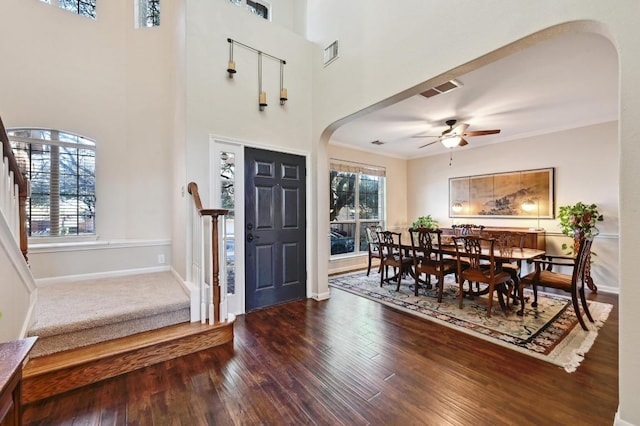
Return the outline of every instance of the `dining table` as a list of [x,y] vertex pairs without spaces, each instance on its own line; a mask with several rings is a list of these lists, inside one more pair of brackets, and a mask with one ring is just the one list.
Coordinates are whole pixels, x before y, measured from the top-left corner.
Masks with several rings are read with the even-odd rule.
[[[494,258],[497,270],[501,270],[503,264],[507,263],[520,262],[524,261],[530,263],[533,259],[542,257],[546,254],[546,250],[520,247],[507,247],[505,248],[494,248]],[[446,240],[436,249],[444,255],[452,257],[457,259],[457,253],[454,240]],[[482,289],[476,288],[475,292],[470,283],[469,290],[465,292],[466,295],[472,297],[483,295],[488,292],[488,286]],[[480,256],[481,259],[489,260],[491,255],[489,248],[483,247]],[[524,306],[521,306],[518,315],[523,315]],[[516,282],[513,284],[518,288],[519,286],[519,280],[516,276]],[[514,296],[514,304],[516,300]]]
[[[534,259],[542,257],[546,254],[545,250],[522,247],[512,247],[500,248],[496,247],[493,252],[493,256],[496,264],[496,267],[499,271],[504,263],[523,262],[531,263]],[[442,238],[440,246],[434,244],[433,248],[446,256],[457,259],[457,253],[453,238],[447,236]],[[470,283],[469,290],[464,291],[466,296],[471,297],[481,296],[488,293],[488,287],[480,289],[477,285],[475,291]],[[411,244],[402,244],[402,248],[406,255],[410,255],[414,252]],[[479,258],[489,260],[491,255],[488,248],[483,248]],[[415,271],[403,271],[408,274],[415,279]],[[517,312],[520,316],[524,314],[524,306],[521,306],[519,311]],[[518,288],[519,282],[513,284]],[[423,284],[425,280],[419,279]],[[420,251],[416,246],[416,252]]]

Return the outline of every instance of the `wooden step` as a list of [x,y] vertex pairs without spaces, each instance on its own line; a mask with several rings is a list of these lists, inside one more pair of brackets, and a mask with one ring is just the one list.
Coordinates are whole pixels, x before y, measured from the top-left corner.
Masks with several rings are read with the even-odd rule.
[[214,325],[195,323],[185,323],[133,335],[80,348],[31,359],[27,363],[23,371],[22,392],[22,403],[26,404],[75,389],[148,366],[210,348],[228,343],[233,341],[233,325],[236,319],[232,317],[226,322]]

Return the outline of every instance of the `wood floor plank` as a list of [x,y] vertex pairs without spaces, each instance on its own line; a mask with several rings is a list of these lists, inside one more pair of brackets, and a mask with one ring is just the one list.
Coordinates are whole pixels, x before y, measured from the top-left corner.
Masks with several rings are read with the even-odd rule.
[[614,309],[578,370],[570,374],[554,365],[341,291],[332,291],[331,299],[320,302],[310,300],[294,302],[237,317],[234,330],[234,342],[148,367],[26,406],[24,410],[25,425],[116,424],[143,425],[159,424],[206,425],[359,424],[364,425],[413,424],[464,425],[612,424],[618,403],[618,296],[604,293],[588,295],[592,299],[614,304]]

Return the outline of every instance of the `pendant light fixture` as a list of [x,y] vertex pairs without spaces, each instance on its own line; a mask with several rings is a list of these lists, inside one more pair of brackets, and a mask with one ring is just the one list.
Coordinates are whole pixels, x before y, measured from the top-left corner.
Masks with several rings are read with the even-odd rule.
[[235,62],[233,58],[233,48],[235,43],[258,54],[258,94],[259,108],[261,112],[268,106],[267,101],[267,95],[263,88],[262,74],[263,56],[278,61],[280,66],[280,104],[284,106],[288,98],[288,92],[284,85],[284,65],[286,65],[286,61],[261,51],[229,38],[227,38],[229,45],[229,57],[227,71],[229,78],[233,78],[233,74],[237,73]]
[[280,104],[283,106],[288,99],[287,89],[284,86],[283,82],[284,70],[284,66],[286,63],[286,61],[282,60],[280,62]]
[[264,110],[267,105],[266,97],[266,93],[262,89],[262,52],[258,52],[258,76],[259,82],[258,80],[259,92],[259,107],[260,111],[264,111]]
[[233,59],[233,41],[230,39],[228,39],[229,43],[229,55],[228,66],[227,70],[229,78],[233,78],[233,74],[237,73],[236,72],[236,65],[234,60]]

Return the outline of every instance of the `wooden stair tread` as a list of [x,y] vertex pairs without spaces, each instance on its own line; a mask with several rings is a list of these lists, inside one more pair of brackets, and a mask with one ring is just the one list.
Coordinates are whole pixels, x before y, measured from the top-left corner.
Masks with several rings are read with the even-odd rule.
[[235,319],[231,319],[226,322],[213,325],[197,323],[183,323],[159,329],[144,332],[87,346],[30,359],[23,371],[23,378],[31,378],[43,374],[61,370],[97,360],[104,359],[136,350],[175,340],[184,337],[212,331],[217,328],[228,327]]

